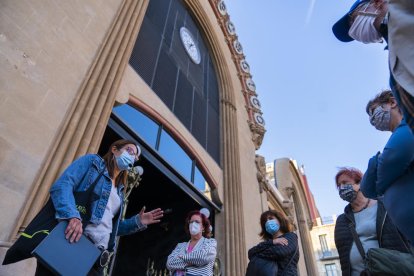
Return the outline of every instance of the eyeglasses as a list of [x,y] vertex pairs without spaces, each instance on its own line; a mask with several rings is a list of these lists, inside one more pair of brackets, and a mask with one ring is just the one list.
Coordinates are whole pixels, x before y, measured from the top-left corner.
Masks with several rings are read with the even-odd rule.
[[368,116],[369,115],[371,117],[375,114],[373,113],[377,113],[379,112],[383,109],[384,109],[387,103],[381,103],[381,104],[374,106],[372,106],[369,110]]
[[135,161],[138,161],[139,159],[139,157],[137,153],[135,153],[134,149],[128,146],[124,149],[129,153],[127,154],[129,154],[134,157]]

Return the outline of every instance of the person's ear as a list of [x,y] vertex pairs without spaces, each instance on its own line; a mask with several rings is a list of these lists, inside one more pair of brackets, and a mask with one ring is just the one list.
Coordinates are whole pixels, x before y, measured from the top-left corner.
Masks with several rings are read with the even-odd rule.
[[398,107],[398,106],[397,102],[395,98],[390,98],[390,102],[391,108],[393,108]]

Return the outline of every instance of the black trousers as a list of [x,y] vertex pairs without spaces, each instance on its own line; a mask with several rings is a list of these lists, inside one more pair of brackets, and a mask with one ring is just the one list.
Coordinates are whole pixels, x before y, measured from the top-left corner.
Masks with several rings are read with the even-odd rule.
[[[37,262],[36,273],[35,271],[35,276],[54,276],[55,274],[53,273],[46,267],[39,262]],[[104,274],[104,268],[100,267],[100,266],[95,264],[90,271],[89,270],[88,276],[103,276]]]

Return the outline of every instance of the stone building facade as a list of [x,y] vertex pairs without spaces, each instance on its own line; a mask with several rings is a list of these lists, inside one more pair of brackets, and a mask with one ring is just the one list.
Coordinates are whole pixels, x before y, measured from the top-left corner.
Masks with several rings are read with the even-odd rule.
[[334,231],[336,223],[336,216],[332,216],[334,217],[322,219],[321,217],[317,218],[317,222],[311,231],[312,243],[313,241],[314,254],[317,264],[317,268],[320,276],[334,276],[341,275],[341,269],[338,252],[335,245],[334,236]]
[[[271,208],[280,208],[289,214],[292,193],[306,211],[306,202],[299,186],[287,187],[281,192],[271,191],[262,174],[264,161],[257,163],[255,152],[260,146],[265,132],[264,123],[255,86],[238,37],[222,0],[106,0],[70,1],[46,0],[38,1],[20,0],[5,0],[0,3],[0,191],[2,197],[0,204],[0,259],[46,201],[51,184],[73,160],[87,153],[103,154],[112,141],[121,138],[132,139],[143,148],[140,164],[144,169],[143,179],[139,187],[132,193],[127,216],[135,213],[143,206],[170,209],[171,213],[159,225],[151,226],[149,230],[120,240],[113,273],[123,275],[165,271],[165,258],[178,241],[185,238],[182,227],[186,213],[191,210],[204,207],[209,209],[218,245],[216,275],[243,275],[247,264],[247,250],[258,242],[258,224],[250,223],[258,218],[262,211]],[[35,266],[34,259],[0,267],[0,275],[31,275]],[[285,172],[299,182],[293,165]],[[306,222],[307,212],[296,221],[300,225]],[[308,272],[302,275],[314,275],[306,260]]]
[[310,233],[316,220],[315,219],[318,213],[314,200],[309,188],[303,167],[299,167],[295,160],[287,158],[281,158],[266,164],[264,168],[265,175],[267,182],[266,190],[268,201],[267,203],[270,209],[276,209],[285,212],[296,228],[296,233],[299,238],[299,250],[301,258],[298,265],[299,271],[299,275],[317,275],[316,263],[313,252],[313,247]]

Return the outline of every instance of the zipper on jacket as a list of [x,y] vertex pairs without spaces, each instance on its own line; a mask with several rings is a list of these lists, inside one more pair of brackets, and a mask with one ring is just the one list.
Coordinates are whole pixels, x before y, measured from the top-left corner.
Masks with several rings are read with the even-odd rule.
[[381,249],[382,245],[382,235],[383,229],[387,215],[388,214],[386,210],[384,217],[384,218],[381,225],[380,231],[380,235],[378,240],[379,242],[379,246]]

